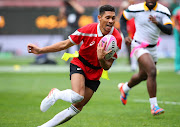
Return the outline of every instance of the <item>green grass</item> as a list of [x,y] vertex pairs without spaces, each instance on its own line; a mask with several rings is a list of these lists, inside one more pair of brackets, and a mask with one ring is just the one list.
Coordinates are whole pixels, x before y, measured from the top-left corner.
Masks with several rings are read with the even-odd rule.
[[[76,116],[66,123],[61,126],[64,127],[180,127],[179,117],[180,119],[180,105],[164,104],[158,104],[165,109],[165,114],[153,117],[150,113],[150,107],[149,103],[134,102],[135,99],[149,100],[145,81],[139,85],[131,90],[128,98],[128,102],[126,106],[122,105],[119,99],[119,92],[117,88],[117,83],[128,81],[133,73],[129,72],[120,72],[116,73],[109,73],[110,80],[109,81],[101,79],[101,84],[98,90],[94,95],[90,101],[84,108],[81,113]],[[0,127],[35,127],[42,124],[53,117],[57,113],[70,106],[70,104],[61,100],[57,101],[54,106],[50,108],[47,112],[43,113],[39,110],[39,105],[43,98],[47,95],[51,88],[55,87],[61,89],[61,90],[71,88],[69,77],[69,73],[4,73],[0,73]],[[159,101],[165,101],[180,102],[180,84],[180,77],[173,72],[160,72],[157,78],[158,88],[157,96]]]
[[[0,56],[0,66],[5,66],[20,65],[26,65],[24,66],[29,65],[35,62],[35,57],[37,56],[29,57],[23,57],[14,56],[10,57],[2,58]],[[59,65],[64,65],[67,63],[65,61],[61,60],[61,57],[59,56],[57,57],[54,58],[54,59],[57,63]]]
[[[20,65],[28,65],[34,62],[35,60],[35,56],[33,57],[13,57],[15,56],[8,58],[0,58],[0,66],[5,66]],[[172,64],[173,66],[174,62],[174,59],[173,58],[169,58],[165,59],[161,58],[158,60],[158,64]],[[128,59],[123,57],[124,58],[118,58],[115,62],[115,63],[119,64],[123,65],[121,64],[125,65],[128,64]],[[58,65],[65,65],[66,63],[65,61],[61,60],[61,57],[59,56],[57,57],[55,57],[56,62],[57,60]]]
[[17,64],[20,65],[28,65],[28,64],[33,62],[34,60],[34,58],[25,58],[17,57],[13,57],[11,58],[0,58],[0,66],[9,66]]

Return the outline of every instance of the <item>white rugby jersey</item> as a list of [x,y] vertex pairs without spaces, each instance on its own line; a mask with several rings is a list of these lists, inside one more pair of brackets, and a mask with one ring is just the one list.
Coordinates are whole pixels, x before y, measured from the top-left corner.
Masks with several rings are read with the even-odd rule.
[[134,18],[135,20],[136,31],[134,36],[134,40],[136,40],[140,42],[145,42],[149,44],[155,44],[158,42],[158,38],[160,33],[160,29],[153,23],[149,20],[149,16],[151,15],[156,17],[156,20],[162,24],[166,25],[168,24],[172,24],[172,22],[170,18],[170,12],[167,7],[166,7],[162,5],[157,2],[155,7],[151,10],[146,6],[146,2],[143,3],[135,4],[128,7],[129,8],[123,11],[123,16],[124,16],[126,20],[131,20],[129,19]]

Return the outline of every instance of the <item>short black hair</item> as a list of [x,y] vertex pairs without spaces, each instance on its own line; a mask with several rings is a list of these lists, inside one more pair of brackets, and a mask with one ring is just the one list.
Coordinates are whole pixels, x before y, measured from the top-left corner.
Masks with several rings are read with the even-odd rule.
[[113,6],[109,5],[104,5],[100,7],[99,10],[99,14],[102,15],[106,12],[104,11],[110,11],[115,12],[115,8]]

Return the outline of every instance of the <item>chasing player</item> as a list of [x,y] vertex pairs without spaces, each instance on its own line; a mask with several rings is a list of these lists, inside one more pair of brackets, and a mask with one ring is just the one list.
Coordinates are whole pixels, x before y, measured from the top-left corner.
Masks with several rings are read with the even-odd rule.
[[[151,112],[153,115],[157,115],[163,113],[164,113],[164,109],[160,108],[157,103],[156,92],[157,83],[156,82],[156,64],[158,59],[157,56],[157,44],[159,36],[161,31],[166,34],[171,34],[172,32],[172,22],[170,18],[170,13],[167,7],[166,7],[162,5],[157,2],[159,0],[145,0],[145,2],[129,6],[127,10],[124,11],[120,21],[121,23],[121,30],[125,38],[125,42],[128,44],[131,44],[132,49],[134,48],[136,49],[134,53],[134,54],[137,58],[139,65],[139,71],[138,73],[133,75],[129,81],[124,84],[125,83],[120,83],[118,86],[120,90],[121,94],[121,100],[124,105],[126,105],[128,92],[130,89],[138,84],[142,81],[147,80],[147,87],[150,99],[149,99],[151,106]],[[126,21],[132,19],[130,18],[134,18],[135,20],[136,31],[133,40],[129,37],[128,36],[126,28]],[[141,48],[136,48],[141,46],[145,43],[149,46]]]

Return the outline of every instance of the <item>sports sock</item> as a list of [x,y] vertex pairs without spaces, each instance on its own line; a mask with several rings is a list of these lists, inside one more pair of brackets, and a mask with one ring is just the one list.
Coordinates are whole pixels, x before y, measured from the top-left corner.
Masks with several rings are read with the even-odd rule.
[[152,97],[154,98],[149,98],[149,100],[151,105],[151,109],[152,109],[154,104],[154,106],[158,106],[157,101],[157,97]]
[[71,118],[76,115],[81,111],[79,110],[74,106],[72,104],[70,107],[62,111],[55,115],[52,119],[40,126],[37,127],[53,127],[64,123],[71,119]]
[[125,93],[129,93],[127,92],[132,88],[129,87],[127,81],[123,86],[123,90]]
[[81,101],[85,98],[82,96],[70,89],[65,89],[67,90],[59,91],[61,90],[56,90],[55,95],[55,100],[57,101],[59,99],[66,101],[66,102],[75,103],[76,103]]

